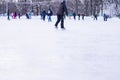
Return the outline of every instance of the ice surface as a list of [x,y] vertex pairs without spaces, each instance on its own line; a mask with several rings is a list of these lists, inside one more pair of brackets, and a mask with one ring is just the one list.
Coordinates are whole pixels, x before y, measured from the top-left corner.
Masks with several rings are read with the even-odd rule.
[[120,80],[120,25],[120,19],[116,18],[109,19],[106,23],[103,20],[101,16],[98,20],[99,21],[94,21],[91,17],[87,17],[84,21],[80,20],[81,21],[75,20],[69,20],[68,17],[65,21],[65,26],[66,30],[61,30],[60,27],[57,31],[54,27],[54,23],[55,25],[56,18],[53,17],[53,18],[52,22],[44,21],[40,20],[40,17],[32,17],[32,19],[28,20],[23,17],[19,20],[20,19],[11,19],[9,22],[6,17],[0,17],[0,80]]

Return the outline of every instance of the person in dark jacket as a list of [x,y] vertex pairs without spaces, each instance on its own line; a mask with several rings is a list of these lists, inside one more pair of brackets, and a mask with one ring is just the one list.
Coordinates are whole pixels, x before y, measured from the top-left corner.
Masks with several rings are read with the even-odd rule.
[[21,16],[20,11],[18,15],[19,19],[20,19]]
[[47,13],[48,17],[48,22],[52,21],[51,18],[51,17],[53,13],[51,9],[49,8]]
[[64,14],[65,12],[67,16],[68,15],[67,8],[65,2],[66,4],[65,0],[63,0],[63,1],[59,6],[57,13],[57,20],[55,24],[56,29],[57,28],[59,27],[57,27],[59,22],[61,21],[61,29],[65,29],[64,26]]
[[84,20],[84,18],[85,14],[82,14],[82,20]]
[[80,13],[78,13],[78,20],[80,20]]
[[7,19],[10,20],[10,12],[8,8],[7,15],[8,16]]
[[45,9],[44,11],[43,9],[42,16],[43,21],[45,21],[46,13]]
[[104,21],[107,21],[108,17],[108,16],[105,12],[103,15]]
[[74,11],[73,16],[74,20],[76,20],[76,13]]
[[94,14],[94,20],[97,20],[98,19],[98,15],[96,14]]
[[30,19],[29,15],[30,14],[26,13],[26,18],[29,19]]

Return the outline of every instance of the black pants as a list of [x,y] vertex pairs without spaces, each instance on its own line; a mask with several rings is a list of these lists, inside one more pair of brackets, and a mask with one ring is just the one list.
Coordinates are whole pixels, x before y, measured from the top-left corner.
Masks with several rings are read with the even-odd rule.
[[61,21],[61,28],[64,28],[64,16],[62,15],[57,15],[57,21],[55,25],[57,27],[60,21]]
[[109,16],[105,14],[103,15],[104,21],[108,21],[106,20],[110,17]]

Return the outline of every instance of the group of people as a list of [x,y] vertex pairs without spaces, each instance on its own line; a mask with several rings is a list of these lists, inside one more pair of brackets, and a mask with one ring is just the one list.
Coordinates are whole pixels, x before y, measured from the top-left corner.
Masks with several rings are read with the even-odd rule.
[[[61,21],[61,29],[65,29],[64,24],[64,16],[65,18],[64,14],[65,16],[65,12],[68,17],[68,13],[66,5],[66,1],[64,0],[63,0],[59,6],[57,13],[57,20],[55,24],[55,27],[57,30],[58,26],[58,25]],[[41,13],[41,20],[42,18],[44,22],[45,20],[46,15],[48,15],[48,21],[51,21],[51,17],[53,14],[52,10],[49,8],[47,14],[45,10],[44,9]]]
[[103,15],[104,19],[104,21],[107,21],[108,17],[109,19],[109,14],[108,16],[105,12]]
[[[109,19],[109,14],[108,16],[105,12],[103,15],[103,20],[106,21],[107,21],[108,17]],[[98,15],[96,14],[94,14],[94,20],[97,20],[98,19]]]
[[34,14],[31,12],[27,12],[26,14],[26,18],[29,19],[31,19],[31,16]]
[[69,13],[68,17],[69,15],[69,18],[70,20],[72,15],[73,17],[73,19],[76,20],[76,16],[78,16],[78,19],[79,21],[81,16],[83,21],[84,20],[85,14],[83,13],[80,14],[79,12],[78,15],[74,12],[73,13]]
[[[10,11],[8,9],[7,14],[8,18],[6,19],[10,20],[10,16],[12,16],[13,19],[16,19],[17,17],[17,13],[15,12],[11,14],[10,15]],[[21,17],[20,12],[18,15],[18,16],[20,20],[20,15]]]
[[53,14],[52,10],[49,8],[47,12],[44,10],[42,11],[40,15],[41,15],[41,18],[44,22],[45,20],[46,14],[48,17],[48,21],[50,22],[51,20],[52,22],[51,17]]
[[[61,29],[65,29],[64,24],[64,20],[65,14],[68,16],[72,16],[70,15],[68,15],[68,13],[66,5],[66,1],[64,0],[62,0],[62,1],[59,6],[57,13],[57,20],[55,24],[55,28],[58,29],[58,24],[61,23]],[[52,21],[51,18],[51,17],[53,14],[52,10],[49,8],[47,12],[44,10],[42,11],[40,15],[41,15],[41,18],[44,22],[47,14],[48,17],[48,21]],[[85,14],[78,14],[78,20],[80,20],[80,16],[82,16],[82,20],[84,20],[84,18]],[[108,15],[104,13],[103,17],[105,22],[106,20],[107,22]],[[26,14],[26,18],[29,19],[31,18],[31,14],[27,13]],[[94,19],[97,20],[98,15],[96,14],[94,14]],[[76,15],[75,11],[72,15],[73,15],[74,19],[76,19]],[[9,17],[10,13],[9,15],[9,9],[8,12],[8,21],[10,19]],[[17,15],[17,14],[15,12],[14,17],[15,19]],[[19,14],[19,16],[20,16],[20,15]]]
[[[64,24],[64,18],[65,12],[68,17],[68,13],[67,8],[65,2],[66,4],[65,0],[63,0],[58,9],[57,14],[57,20],[55,24],[55,27],[58,28],[58,24],[61,20],[61,29],[65,29]],[[103,15],[103,20],[106,21],[107,21],[108,17],[109,19],[109,14],[108,16],[105,12]],[[80,16],[82,16],[82,20],[84,20],[84,18],[85,14],[78,14],[78,20],[80,20]],[[74,19],[76,19],[76,13],[74,11],[71,15],[70,13],[69,16],[73,16]],[[98,15],[96,14],[92,15],[94,16],[94,20],[97,20],[98,19]]]

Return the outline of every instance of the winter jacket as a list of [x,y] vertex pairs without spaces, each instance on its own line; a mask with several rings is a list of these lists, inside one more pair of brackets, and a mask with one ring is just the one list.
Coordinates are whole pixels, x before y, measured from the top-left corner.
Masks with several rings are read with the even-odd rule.
[[47,13],[48,16],[52,16],[53,14],[53,13],[51,9],[49,9]]
[[66,14],[67,15],[68,15],[67,8],[65,2],[62,2],[59,7],[57,13],[57,15],[64,15],[64,11]]

